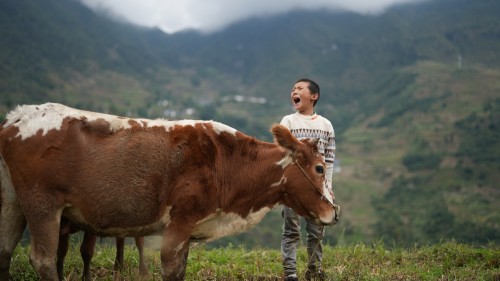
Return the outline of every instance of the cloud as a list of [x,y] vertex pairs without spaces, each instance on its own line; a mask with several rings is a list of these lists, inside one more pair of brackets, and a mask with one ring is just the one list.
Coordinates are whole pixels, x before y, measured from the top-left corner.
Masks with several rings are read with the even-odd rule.
[[116,18],[130,22],[137,25],[149,27],[158,27],[168,33],[172,33],[186,29],[195,29],[207,33],[218,31],[234,23],[251,17],[270,16],[285,13],[296,9],[315,10],[345,10],[365,14],[376,14],[381,13],[390,6],[397,4],[426,1],[424,0],[298,0],[254,0],[250,1],[244,0],[154,0],[79,0],[93,10],[103,11]]

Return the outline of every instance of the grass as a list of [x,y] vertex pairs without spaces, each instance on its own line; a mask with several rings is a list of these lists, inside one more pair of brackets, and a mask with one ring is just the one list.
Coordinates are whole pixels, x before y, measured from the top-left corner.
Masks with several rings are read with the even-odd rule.
[[[416,246],[409,248],[388,247],[381,243],[371,245],[361,244],[332,247],[324,246],[323,268],[331,280],[490,280],[495,281],[500,280],[500,249],[495,245],[479,247],[449,241],[434,245]],[[282,280],[281,255],[279,249],[266,249],[260,248],[252,250],[231,246],[207,250],[203,244],[193,244],[190,251],[185,280]],[[112,271],[115,251],[112,246],[102,244],[97,246],[95,255],[92,261],[92,280],[115,280]],[[12,280],[38,280],[28,260],[30,248],[18,246],[13,257],[11,268]],[[137,251],[134,246],[126,245],[124,267],[121,273],[122,280],[137,280],[138,269]],[[66,261],[64,273],[66,280],[79,280],[82,268],[81,260],[79,256],[78,245],[74,245],[70,250]],[[151,274],[149,280],[161,280],[159,254],[156,250],[146,249],[147,263]],[[304,278],[307,256],[305,247],[301,247],[298,253],[298,273],[300,278]]]

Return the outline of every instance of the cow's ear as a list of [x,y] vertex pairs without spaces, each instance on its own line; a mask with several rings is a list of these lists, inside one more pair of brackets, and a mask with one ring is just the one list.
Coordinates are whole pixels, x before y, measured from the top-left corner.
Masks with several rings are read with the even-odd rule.
[[272,126],[271,131],[274,137],[274,141],[280,146],[285,148],[295,153],[298,149],[300,144],[298,140],[294,137],[288,129],[282,125],[276,124]]
[[319,138],[314,138],[312,139],[308,139],[308,142],[312,145],[316,147],[317,147],[318,144],[320,140]]

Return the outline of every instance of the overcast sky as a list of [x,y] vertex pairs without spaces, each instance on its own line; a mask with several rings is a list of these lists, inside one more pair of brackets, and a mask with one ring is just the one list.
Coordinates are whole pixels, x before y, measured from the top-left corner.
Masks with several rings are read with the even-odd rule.
[[320,10],[337,10],[341,9],[363,14],[379,14],[392,5],[402,3],[421,2],[426,0],[79,0],[91,8],[107,12],[115,17],[138,25],[150,27],[158,27],[168,33],[172,33],[185,29],[194,29],[208,33],[220,30],[235,22],[257,16],[270,16],[288,12],[295,9]]

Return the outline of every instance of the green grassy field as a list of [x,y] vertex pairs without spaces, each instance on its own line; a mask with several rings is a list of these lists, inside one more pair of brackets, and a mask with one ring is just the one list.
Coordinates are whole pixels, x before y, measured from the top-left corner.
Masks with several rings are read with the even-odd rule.
[[[379,244],[368,245],[360,244],[345,246],[325,247],[323,260],[324,270],[332,280],[500,280],[500,249],[496,244],[485,247],[478,247],[457,243],[452,241],[433,245],[421,246],[417,245],[411,248],[392,248]],[[186,280],[282,280],[281,255],[279,249],[261,249],[247,250],[242,247],[226,247],[207,250],[203,244],[192,245],[187,266]],[[115,251],[113,247],[102,244],[97,246],[95,255],[92,261],[92,280],[114,280],[113,266]],[[29,263],[29,247],[18,246],[13,257],[11,267],[12,280],[38,280],[34,271]],[[78,250],[79,246],[75,245],[70,250],[66,261],[64,273],[66,280],[80,280],[82,264]],[[137,280],[138,269],[137,250],[132,246],[126,246],[124,268],[120,274],[122,280]],[[159,252],[147,248],[147,262],[151,274],[149,280],[161,280]],[[298,271],[300,279],[304,277],[307,254],[303,246],[298,253]]]

